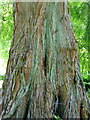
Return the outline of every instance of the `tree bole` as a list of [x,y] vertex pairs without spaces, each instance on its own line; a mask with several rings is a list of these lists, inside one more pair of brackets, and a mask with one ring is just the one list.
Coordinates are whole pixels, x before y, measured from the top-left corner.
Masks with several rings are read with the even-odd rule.
[[5,79],[3,84],[2,111],[2,118],[53,118],[53,115],[57,115],[61,118],[88,118],[89,110],[87,100],[84,89],[82,79],[80,73],[78,60],[77,43],[74,35],[69,16],[67,2],[53,3],[26,3],[18,2],[14,4],[14,27],[15,25],[14,32],[14,36],[9,54],[9,58],[7,66],[6,74]]

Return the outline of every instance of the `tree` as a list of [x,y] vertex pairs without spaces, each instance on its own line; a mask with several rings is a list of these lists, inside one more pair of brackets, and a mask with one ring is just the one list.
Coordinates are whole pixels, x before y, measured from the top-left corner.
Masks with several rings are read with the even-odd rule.
[[30,118],[51,118],[55,115],[61,118],[88,118],[89,112],[88,104],[83,85],[82,79],[80,73],[78,59],[77,44],[72,28],[68,12],[67,2],[45,3],[26,3],[18,2],[14,4],[15,11],[14,9],[14,36],[9,54],[9,58],[4,82],[3,84],[2,111],[2,117],[5,118],[25,118],[23,119]]

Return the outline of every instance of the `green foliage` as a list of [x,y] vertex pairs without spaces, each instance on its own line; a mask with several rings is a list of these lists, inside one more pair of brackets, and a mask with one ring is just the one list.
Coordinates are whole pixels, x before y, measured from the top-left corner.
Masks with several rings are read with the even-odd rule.
[[80,2],[78,3],[79,2],[75,2],[73,3],[69,3],[70,12],[71,16],[71,20],[73,25],[75,36],[78,42],[78,47],[80,62],[81,72],[83,77],[86,78],[87,78],[87,74],[88,64],[87,65],[88,59],[88,53],[87,44],[85,40],[85,35],[87,24],[87,19],[88,15],[87,11],[88,7],[87,9],[87,3]]
[[87,92],[87,96],[89,99],[90,101],[90,88]]
[[4,76],[0,75],[0,80],[4,80]]
[[0,14],[2,15],[0,19],[0,29],[1,27],[0,32],[0,58],[4,58],[6,61],[8,58],[8,53],[9,51],[12,38],[13,30],[13,6],[12,8],[13,4],[11,3],[6,2],[5,4],[5,2],[1,3],[0,1]]
[[[89,12],[90,7],[90,3],[88,2],[71,2],[73,3],[69,3],[69,7],[71,18],[72,24],[73,26],[76,39],[78,42],[78,50],[79,54],[80,66],[81,72],[83,79],[87,92],[88,97],[90,97],[90,88],[89,90],[90,86],[90,79],[88,79],[88,72],[90,68],[89,68],[88,64],[90,61],[88,56],[90,51],[89,51],[88,47],[90,44],[90,37],[88,33],[88,32],[90,29],[90,21],[88,21],[88,18],[90,18],[90,10]],[[89,27],[88,31],[87,28],[87,27]],[[86,39],[87,37],[88,39],[88,40]]]
[[13,25],[13,4],[12,3],[4,2],[0,2],[0,74],[4,75],[5,74],[5,70],[7,63],[8,57],[9,53],[8,55],[9,51],[11,42],[12,39],[13,29],[14,26]]
[[53,118],[56,120],[63,120],[63,119],[56,115],[53,115]]

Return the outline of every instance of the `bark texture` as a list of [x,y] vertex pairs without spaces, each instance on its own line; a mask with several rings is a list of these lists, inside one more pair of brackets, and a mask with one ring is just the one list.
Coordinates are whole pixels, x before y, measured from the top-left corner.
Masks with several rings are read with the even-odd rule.
[[67,2],[53,3],[21,3],[19,2],[14,4],[15,10],[14,17],[15,19],[14,38],[12,42],[7,68],[6,75],[3,86],[2,113],[2,117],[5,118],[51,118],[55,115],[57,115],[61,118],[88,118],[88,112],[89,112],[86,95],[85,94],[79,68],[77,50],[77,43],[74,36],[69,16]]

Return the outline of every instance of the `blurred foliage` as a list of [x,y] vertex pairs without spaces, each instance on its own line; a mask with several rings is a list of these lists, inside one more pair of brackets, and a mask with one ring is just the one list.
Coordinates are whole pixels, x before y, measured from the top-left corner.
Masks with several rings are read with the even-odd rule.
[[[78,43],[78,49],[79,53],[80,65],[81,72],[85,86],[86,86],[87,94],[90,98],[90,79],[88,77],[88,73],[90,70],[89,64],[87,63],[90,63],[89,57],[88,56],[90,53],[88,45],[89,47],[90,45],[90,36],[88,31],[90,31],[90,19],[89,21],[90,15],[90,3],[88,2],[70,2],[69,5],[69,7],[71,18],[72,23],[76,39],[77,39]],[[4,59],[5,65],[6,63],[8,58],[8,54],[10,47],[11,42],[13,34],[13,30],[14,26],[13,21],[13,4],[11,3],[6,2],[5,4],[5,2],[1,3],[0,1],[0,17],[2,14],[2,17],[0,19],[0,59]],[[0,79],[4,79],[1,77],[0,75]]]
[[0,75],[0,80],[4,80],[4,76],[2,75]]
[[12,38],[13,30],[13,4],[8,2],[4,3],[6,2],[0,2],[0,17],[1,15],[0,22],[0,59],[1,57],[3,60],[3,57],[6,62],[8,58],[8,53],[9,51]]
[[79,61],[80,59],[80,68],[83,79],[83,81],[85,85],[88,97],[90,98],[90,77],[89,73],[90,69],[90,48],[89,50],[90,46],[90,2],[71,2],[73,3],[69,3],[69,7],[71,18],[72,23],[74,31],[75,36],[78,43]]
[[13,25],[13,4],[9,2],[0,2],[0,75],[4,75],[6,70],[6,68],[8,57],[9,53],[8,55],[9,51],[11,42],[12,39],[13,29],[14,26]]
[[56,120],[63,120],[63,119],[56,115],[53,115],[53,118]]
[[71,15],[71,19],[73,26],[76,39],[78,42],[78,48],[79,52],[80,64],[82,76],[85,78],[87,78],[87,74],[88,64],[87,65],[88,59],[88,53],[87,44],[88,44],[85,40],[85,35],[87,24],[87,19],[88,15],[87,10],[87,3],[85,3],[79,2],[81,3],[76,2],[74,3],[69,3],[70,13]]

